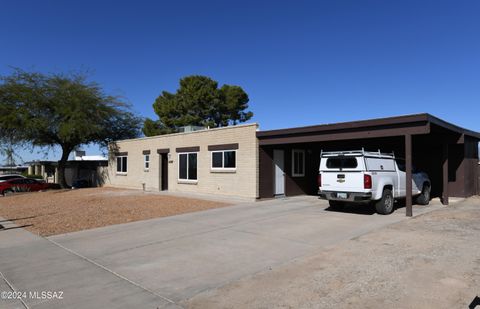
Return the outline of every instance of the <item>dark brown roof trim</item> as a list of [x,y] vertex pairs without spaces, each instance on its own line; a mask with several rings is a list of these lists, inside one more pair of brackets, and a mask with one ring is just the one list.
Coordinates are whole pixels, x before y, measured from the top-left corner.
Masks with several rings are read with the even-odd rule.
[[128,152],[117,152],[116,151],[115,156],[127,156],[128,154]]
[[166,148],[162,149],[157,149],[157,153],[160,154],[165,154],[170,152],[170,149],[169,148]]
[[315,133],[321,131],[328,131],[349,129],[353,129],[376,126],[399,124],[422,121],[427,122],[428,120],[428,114],[417,114],[415,115],[411,115],[395,117],[384,118],[347,122],[336,123],[292,128],[263,131],[257,131],[257,137],[266,137],[274,135],[293,134],[311,133]]
[[282,129],[263,131],[258,131],[257,136],[259,139],[282,135],[293,134],[299,134],[320,133],[325,134],[330,131],[351,130],[366,128],[382,127],[383,126],[390,127],[394,125],[399,126],[403,125],[404,126],[415,125],[419,123],[432,123],[456,132],[472,136],[480,139],[480,133],[464,129],[433,116],[427,113],[422,114],[417,114],[393,117],[381,118],[366,120],[319,125]]
[[149,150],[143,150],[142,154],[145,155],[150,155],[151,151]]
[[195,146],[191,147],[184,147],[176,148],[176,152],[196,152],[200,151],[200,147],[198,146]]
[[265,145],[288,144],[298,143],[321,142],[340,140],[375,138],[397,136],[408,134],[428,134],[430,130],[428,123],[421,122],[407,127],[399,128],[395,126],[392,128],[384,128],[380,129],[374,128],[366,128],[362,130],[351,130],[329,131],[307,134],[288,134],[278,135],[261,138],[259,138],[259,145],[263,146]]
[[211,151],[230,150],[235,150],[239,148],[239,144],[237,143],[232,143],[230,144],[226,144],[210,145],[208,146],[208,150]]
[[456,132],[459,133],[471,136],[480,139],[480,133],[466,129],[450,123],[427,113],[429,122],[430,122],[434,124]]

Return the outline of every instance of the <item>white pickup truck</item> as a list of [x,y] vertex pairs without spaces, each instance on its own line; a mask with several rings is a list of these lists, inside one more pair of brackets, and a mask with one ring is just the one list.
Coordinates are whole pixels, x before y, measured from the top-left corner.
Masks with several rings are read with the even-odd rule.
[[[318,180],[320,198],[329,200],[330,206],[334,208],[341,207],[347,203],[374,203],[378,214],[391,214],[394,209],[394,200],[406,197],[406,182],[405,161],[390,154],[360,150],[356,151],[321,152]],[[428,205],[430,199],[431,183],[427,174],[412,168],[412,193],[416,198],[417,204]]]

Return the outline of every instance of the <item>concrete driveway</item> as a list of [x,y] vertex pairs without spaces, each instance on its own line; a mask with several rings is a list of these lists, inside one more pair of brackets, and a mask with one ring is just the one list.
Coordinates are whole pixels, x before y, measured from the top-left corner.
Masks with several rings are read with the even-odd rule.
[[[31,234],[21,229],[17,229],[0,232],[0,270],[12,288],[22,291],[36,291],[51,290],[64,292],[63,300],[24,299],[31,308],[62,308],[66,306],[77,308],[107,307],[112,308],[158,308],[176,307],[184,301],[203,291],[219,287],[246,276],[271,269],[300,257],[312,254],[324,248],[402,220],[406,220],[404,207],[389,216],[381,216],[364,209],[350,209],[346,212],[326,211],[327,203],[314,197],[304,196],[251,203],[170,217],[136,222],[55,236],[45,239]],[[434,201],[429,207],[414,206],[414,215],[440,208],[439,203]],[[20,304],[12,302],[7,304],[13,308]]]

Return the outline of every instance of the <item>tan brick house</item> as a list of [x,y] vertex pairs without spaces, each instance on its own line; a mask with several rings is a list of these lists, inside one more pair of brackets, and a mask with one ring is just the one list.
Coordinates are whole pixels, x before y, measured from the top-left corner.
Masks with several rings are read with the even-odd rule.
[[[439,197],[448,205],[448,196],[465,197],[479,194],[478,145],[480,133],[465,129],[428,114],[416,114],[402,116],[265,131],[258,131],[258,124],[249,124],[121,141],[117,142],[118,149],[111,151],[107,184],[114,186],[153,190],[167,190],[175,192],[190,192],[229,195],[250,198],[266,198],[307,194],[316,195],[318,191],[317,178],[321,150],[348,150],[363,149],[375,151],[394,152],[396,156],[407,159],[407,183],[412,182],[411,173],[413,164],[428,173],[432,182],[432,196]],[[406,208],[412,205],[410,196]]]
[[108,177],[106,184],[111,186],[142,189],[153,191],[166,190],[174,192],[193,192],[197,193],[231,195],[254,199],[258,197],[258,145],[256,136],[257,124],[248,124],[221,128],[207,129],[196,131],[127,140],[117,142],[115,151],[110,154]]

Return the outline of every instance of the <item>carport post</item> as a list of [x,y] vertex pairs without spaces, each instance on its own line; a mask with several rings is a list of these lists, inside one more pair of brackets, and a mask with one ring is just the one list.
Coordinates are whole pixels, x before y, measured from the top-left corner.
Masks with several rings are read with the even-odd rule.
[[441,201],[443,205],[448,205],[449,203],[448,181],[448,164],[449,148],[447,143],[443,144],[442,158],[443,164],[442,168],[443,170],[443,181],[442,196]]
[[412,206],[412,137],[410,134],[406,134],[405,137],[405,149],[406,171],[406,186],[405,184],[406,192],[406,216],[412,217],[411,216],[413,215]]

